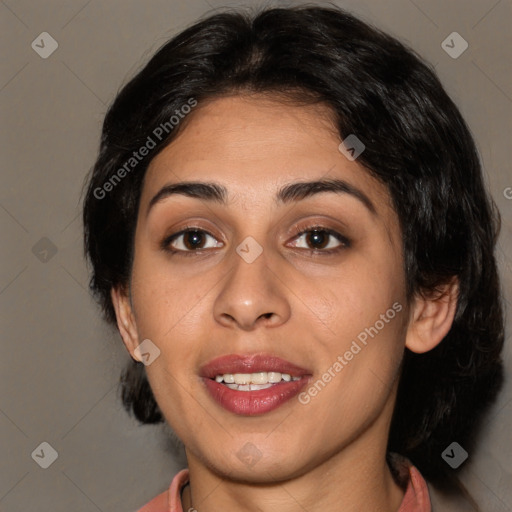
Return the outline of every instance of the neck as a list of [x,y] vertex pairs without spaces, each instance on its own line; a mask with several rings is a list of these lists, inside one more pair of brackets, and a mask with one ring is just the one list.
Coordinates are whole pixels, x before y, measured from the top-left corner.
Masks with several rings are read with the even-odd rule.
[[[183,495],[183,511],[187,512],[191,507],[201,512],[212,512],[217,510],[244,512],[269,512],[277,510],[281,512],[295,512],[299,510],[307,510],[311,512],[326,512],[330,511],[359,512],[362,508],[376,512],[393,512],[399,509],[403,496],[403,491],[394,480],[386,461],[386,449],[390,414],[383,413],[360,436],[338,452],[314,467],[304,468],[299,475],[286,480],[269,482],[268,475],[263,475],[262,479],[266,483],[250,483],[227,478],[215,472],[187,451],[190,479],[190,485],[185,488]],[[390,412],[394,404],[390,403]]]

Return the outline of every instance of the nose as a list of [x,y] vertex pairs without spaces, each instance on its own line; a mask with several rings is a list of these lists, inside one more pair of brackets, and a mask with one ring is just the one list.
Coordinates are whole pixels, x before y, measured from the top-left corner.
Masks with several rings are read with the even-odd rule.
[[276,261],[270,269],[270,259],[264,249],[260,256],[250,263],[246,261],[234,251],[230,258],[231,270],[219,291],[214,303],[214,316],[216,321],[226,327],[237,327],[245,331],[255,330],[260,324],[267,327],[276,327],[286,322],[290,317],[291,309],[287,294],[287,288],[279,277]]

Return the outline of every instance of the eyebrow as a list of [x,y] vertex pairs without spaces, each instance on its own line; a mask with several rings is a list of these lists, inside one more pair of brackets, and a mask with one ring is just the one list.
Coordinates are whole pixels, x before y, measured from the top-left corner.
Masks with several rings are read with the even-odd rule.
[[[343,180],[337,179],[323,179],[321,180],[302,182],[296,182],[285,185],[278,191],[275,198],[276,202],[280,202],[285,204],[298,201],[312,197],[317,194],[329,192],[339,194],[348,194],[357,199],[374,215],[376,215],[376,208],[367,195],[353,185]],[[178,183],[165,185],[151,200],[148,206],[147,215],[155,204],[173,195],[181,195],[202,200],[210,201],[225,205],[227,204],[228,191],[224,186],[213,182],[180,182]]]

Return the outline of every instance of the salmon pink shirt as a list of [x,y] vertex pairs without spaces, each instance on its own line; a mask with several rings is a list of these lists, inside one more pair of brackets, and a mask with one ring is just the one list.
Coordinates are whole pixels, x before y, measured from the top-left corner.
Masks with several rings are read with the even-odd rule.
[[[411,464],[407,462],[398,471],[403,475],[403,470],[408,471],[408,480],[406,486],[405,494],[401,504],[397,512],[431,512],[431,504],[427,486],[425,481],[418,470]],[[188,469],[182,469],[174,478],[169,488],[136,512],[189,512],[183,510],[181,500],[181,491],[189,481],[189,473]]]

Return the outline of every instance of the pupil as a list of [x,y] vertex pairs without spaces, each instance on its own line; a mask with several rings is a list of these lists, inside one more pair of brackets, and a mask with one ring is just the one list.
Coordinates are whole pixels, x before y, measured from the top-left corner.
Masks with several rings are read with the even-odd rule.
[[189,249],[194,249],[202,247],[204,240],[202,240],[202,233],[198,231],[190,231],[185,234],[184,240],[185,246]]
[[328,237],[325,231],[315,230],[310,232],[307,239],[308,243],[317,247],[314,248],[322,248],[326,246]]

